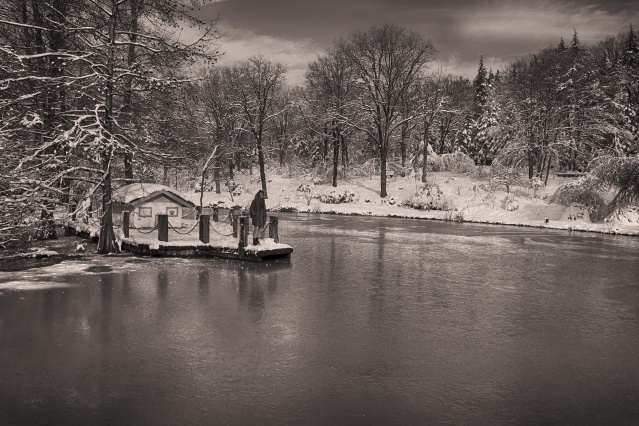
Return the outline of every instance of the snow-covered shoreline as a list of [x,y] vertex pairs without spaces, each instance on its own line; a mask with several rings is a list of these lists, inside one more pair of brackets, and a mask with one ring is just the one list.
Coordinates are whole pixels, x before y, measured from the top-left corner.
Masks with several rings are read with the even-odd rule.
[[[548,202],[558,186],[570,180],[553,176],[545,187],[534,192],[522,186],[513,186],[508,193],[502,188],[488,188],[488,178],[472,178],[466,175],[440,172],[431,174],[429,184],[436,200],[449,208],[442,210],[425,210],[407,207],[406,203],[424,186],[413,177],[399,177],[388,180],[388,197],[381,199],[379,195],[379,176],[350,178],[339,182],[337,188],[324,184],[313,183],[312,177],[292,178],[275,175],[269,179],[267,185],[268,194],[267,207],[269,213],[288,212],[385,217],[527,227],[618,235],[639,236],[639,206],[634,206],[615,212],[615,216],[601,223],[592,223],[586,210],[579,206],[566,206]],[[240,175],[235,181],[241,183],[243,190],[242,195],[232,197],[227,193],[204,192],[203,205],[217,205],[221,207],[248,206],[255,192],[262,187],[248,175]],[[184,195],[199,205],[200,193],[193,192]]]

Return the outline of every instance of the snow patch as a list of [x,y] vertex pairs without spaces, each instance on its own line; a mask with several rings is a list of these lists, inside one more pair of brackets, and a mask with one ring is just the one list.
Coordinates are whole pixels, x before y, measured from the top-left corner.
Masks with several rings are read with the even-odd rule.
[[55,282],[35,281],[11,281],[6,283],[0,283],[0,291],[6,290],[15,291],[30,291],[51,289],[58,288],[67,288],[72,286],[68,283]]

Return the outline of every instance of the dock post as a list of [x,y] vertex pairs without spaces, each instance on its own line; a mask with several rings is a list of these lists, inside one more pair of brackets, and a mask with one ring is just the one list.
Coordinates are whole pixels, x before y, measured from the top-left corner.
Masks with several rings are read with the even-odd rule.
[[210,215],[201,215],[199,221],[199,240],[203,243],[207,244],[210,240]]
[[130,212],[126,211],[125,210],[122,214],[122,225],[123,233],[125,238],[129,238],[130,217]]
[[158,240],[161,241],[168,242],[168,215],[166,214],[159,214],[157,215],[158,221]]
[[232,229],[232,234],[233,238],[237,238],[238,236],[238,214],[236,209],[233,209],[231,212]]
[[215,190],[216,194],[220,194],[221,193],[220,178],[220,166],[216,166],[215,168],[214,166],[214,177],[216,189]]
[[275,243],[279,243],[278,226],[278,216],[270,216],[269,229],[269,238],[273,239]]
[[213,208],[213,220],[214,222],[218,222],[219,220],[219,209],[217,205],[216,204]]
[[248,223],[248,217],[246,216],[241,216],[239,219],[239,228],[240,232],[239,247],[242,251],[247,245],[249,228]]

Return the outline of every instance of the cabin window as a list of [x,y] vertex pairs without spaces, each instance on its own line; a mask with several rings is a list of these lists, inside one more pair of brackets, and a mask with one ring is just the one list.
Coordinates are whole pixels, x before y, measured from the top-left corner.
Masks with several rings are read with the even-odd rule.
[[177,217],[178,215],[178,207],[167,207],[166,210],[166,214],[171,217]]
[[152,217],[152,208],[150,207],[140,207],[139,210],[139,217]]

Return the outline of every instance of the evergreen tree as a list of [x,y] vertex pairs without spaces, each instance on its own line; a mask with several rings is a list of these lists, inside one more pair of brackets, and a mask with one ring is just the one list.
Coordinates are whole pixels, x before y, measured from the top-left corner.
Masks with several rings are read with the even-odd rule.
[[575,29],[572,30],[574,31],[573,36],[570,45],[570,49],[573,51],[577,51],[580,49],[580,45],[577,30]]
[[626,122],[626,128],[631,132],[632,136],[629,140],[620,141],[620,148],[622,153],[626,155],[636,155],[639,151],[639,47],[637,43],[637,37],[631,24],[624,44],[621,62],[621,82],[624,88],[623,99],[625,106],[623,110],[623,114]]
[[563,37],[561,37],[560,42],[558,46],[558,48],[561,52],[562,51],[566,50],[566,46]]
[[492,160],[492,154],[494,150],[493,144],[494,140],[493,134],[497,123],[497,105],[495,97],[495,88],[493,84],[497,81],[495,75],[487,70],[483,61],[483,56],[480,55],[478,71],[473,83],[475,94],[473,102],[472,115],[468,117],[465,125],[458,137],[458,142],[462,150],[474,160],[476,164],[489,164]]

